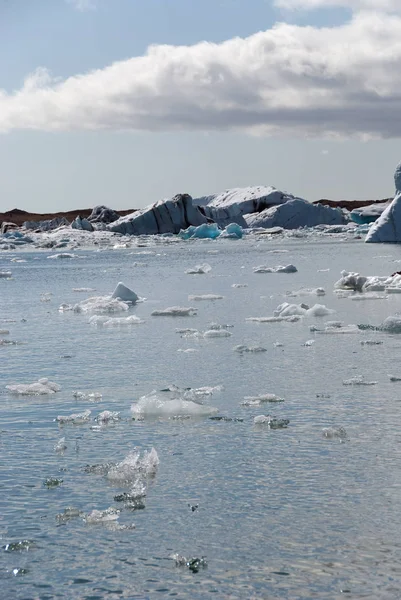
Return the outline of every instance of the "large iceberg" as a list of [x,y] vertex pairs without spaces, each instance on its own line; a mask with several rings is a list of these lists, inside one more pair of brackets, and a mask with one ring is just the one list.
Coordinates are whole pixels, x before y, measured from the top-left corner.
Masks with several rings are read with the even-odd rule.
[[207,219],[197,206],[193,205],[191,196],[187,194],[179,194],[168,200],[163,200],[128,215],[120,218],[107,227],[110,231],[124,234],[136,235],[145,234],[159,234],[168,233],[177,234],[183,229],[187,229],[190,225],[197,226],[207,223]]
[[283,204],[267,208],[261,212],[252,214],[245,215],[245,220],[248,226],[252,228],[261,227],[265,228],[282,227],[286,229],[294,229],[302,227],[314,227],[321,224],[332,225],[339,225],[345,223],[345,217],[340,209],[330,207],[319,204],[314,204],[299,198],[295,198],[289,200]]
[[397,243],[401,242],[401,162],[397,167],[394,176],[396,194],[393,200],[382,213],[380,217],[375,222],[370,229],[365,239],[365,242],[372,243],[388,242]]

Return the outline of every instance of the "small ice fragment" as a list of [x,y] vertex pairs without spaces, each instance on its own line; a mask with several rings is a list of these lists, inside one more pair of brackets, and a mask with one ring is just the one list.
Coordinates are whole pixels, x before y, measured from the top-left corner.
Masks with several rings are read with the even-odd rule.
[[296,322],[300,320],[301,319],[301,315],[282,316],[280,315],[281,316],[259,317],[249,317],[245,319],[246,321],[251,322],[265,323],[288,322]]
[[241,354],[246,353],[257,353],[266,352],[267,350],[266,348],[259,346],[254,346],[238,345],[234,347],[234,351],[235,351]]
[[151,313],[152,316],[167,316],[176,317],[195,316],[197,313],[197,309],[192,307],[179,307],[175,306],[173,307],[169,307],[165,309],[161,310],[156,310]]
[[277,341],[273,343],[273,346],[279,348],[277,347],[282,347],[285,345],[282,343]]
[[180,334],[190,334],[199,333],[197,329],[191,328],[176,328],[175,331]]
[[247,288],[248,286],[248,284],[244,283],[235,283],[230,287],[235,288]]
[[401,333],[401,317],[397,316],[388,316],[384,321],[380,327],[381,330],[386,332],[389,333],[396,334]]
[[94,315],[88,320],[91,325],[107,327],[117,327],[134,325],[143,324],[145,321],[134,315],[131,315],[127,317],[109,317],[98,315]]
[[6,388],[10,393],[17,395],[44,395],[53,394],[61,390],[61,388],[57,383],[51,382],[46,378],[41,378],[37,382],[30,384],[17,384],[7,385]]
[[87,293],[95,291],[95,289],[94,288],[86,287],[82,287],[80,288],[73,288],[72,291],[82,293]]
[[89,392],[87,393],[79,391],[73,391],[73,397],[82,400],[87,400],[94,401],[101,400],[103,395],[99,392]]
[[232,335],[233,334],[225,329],[215,330],[217,329],[212,329],[204,332],[203,337],[207,339],[208,338],[222,338],[231,337]]
[[54,254],[47,257],[49,259],[67,259],[78,258],[78,256],[74,254],[70,253],[60,253],[58,254]]
[[186,270],[185,273],[188,274],[205,274],[211,271],[212,267],[209,264],[205,263],[204,264],[198,265],[191,269]]
[[367,339],[369,340],[361,340],[360,343],[362,345],[368,345],[372,346],[377,345],[382,345],[383,343],[383,341],[377,340],[373,340]]
[[271,429],[277,429],[286,428],[290,421],[287,419],[278,419],[269,415],[259,415],[254,417],[254,424],[263,424],[267,425]]
[[0,329],[0,335],[9,335],[10,332],[8,331],[10,330],[4,329]]
[[199,350],[194,348],[190,348],[186,349],[179,348],[178,350],[177,348],[177,352],[186,353],[188,354],[193,353],[199,352]]
[[219,295],[215,294],[204,294],[202,295],[189,295],[188,297],[188,301],[196,301],[211,300],[215,300],[224,299],[224,296]]
[[345,429],[342,427],[338,428],[334,428],[330,427],[328,428],[323,428],[322,433],[323,437],[329,439],[337,438],[344,439],[347,437],[347,433]]
[[112,298],[118,299],[124,302],[128,302],[134,305],[139,299],[136,293],[129,288],[123,283],[119,282],[116,287],[112,295]]
[[361,376],[356,376],[349,379],[343,381],[343,385],[347,385],[348,386],[352,385],[369,386],[375,385],[379,382],[375,381],[367,381]]
[[289,265],[283,266],[280,265],[275,267],[259,266],[254,268],[253,271],[255,273],[293,273],[297,272],[297,268],[294,265],[290,264]]
[[401,381],[401,377],[390,375],[389,376],[391,382],[396,382]]
[[63,512],[56,515],[56,520],[60,523],[66,523],[71,520],[75,518],[78,518],[83,515],[83,512],[78,509],[76,509],[72,507],[67,507]]
[[106,424],[118,422],[120,419],[120,412],[112,411],[105,410],[97,415],[95,419],[99,424],[106,425]]
[[49,488],[52,488],[60,486],[63,482],[63,479],[57,478],[52,478],[52,477],[46,479],[43,484],[44,485]]
[[10,271],[0,271],[0,278],[11,278],[12,276],[12,272]]
[[241,403],[242,406],[256,406],[260,405],[264,403],[279,403],[284,402],[284,399],[279,397],[274,394],[261,394],[257,396],[248,396],[244,397],[244,399]]
[[119,519],[120,512],[121,511],[113,507],[109,507],[108,509],[102,511],[98,510],[94,510],[88,514],[84,517],[84,521],[89,524],[95,524],[106,523],[111,521],[115,521]]
[[91,412],[90,410],[86,410],[81,413],[74,413],[70,415],[66,416],[57,416],[55,420],[61,424],[83,424],[88,422],[90,418]]
[[65,437],[62,437],[57,443],[54,447],[55,452],[61,453],[65,451],[67,448],[67,446],[65,442]]
[[307,340],[303,345],[303,346],[308,347],[312,346],[315,342],[315,340],[311,339],[309,340]]

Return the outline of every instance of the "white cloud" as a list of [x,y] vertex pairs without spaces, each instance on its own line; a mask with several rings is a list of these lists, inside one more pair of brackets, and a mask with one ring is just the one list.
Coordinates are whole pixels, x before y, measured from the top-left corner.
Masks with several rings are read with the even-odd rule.
[[146,55],[115,63],[103,69],[55,81],[45,69],[39,69],[26,79],[22,88],[11,94],[0,90],[0,131],[23,129],[54,131],[87,130],[134,130],[157,131],[186,130],[237,130],[260,135],[356,136],[367,137],[401,137],[401,17],[363,12],[354,15],[351,21],[339,27],[321,29],[282,24],[244,39],[236,38],[221,44],[203,43],[192,46],[151,46]]
[[401,0],[275,0],[275,5],[281,8],[290,9],[295,9],[310,10],[318,8],[323,8],[340,7],[347,8],[355,12],[362,10],[371,10],[381,12],[401,12]]
[[72,5],[78,10],[82,12],[95,9],[95,4],[93,0],[66,0],[67,3]]

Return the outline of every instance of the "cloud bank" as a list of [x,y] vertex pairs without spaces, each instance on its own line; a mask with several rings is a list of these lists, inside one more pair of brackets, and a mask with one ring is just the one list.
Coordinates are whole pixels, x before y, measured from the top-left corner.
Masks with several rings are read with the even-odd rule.
[[[60,80],[53,79],[46,69],[40,68],[27,77],[22,88],[13,93],[0,90],[0,132],[22,129],[54,131],[96,130],[171,131],[239,131],[259,135],[370,137],[401,137],[401,16],[379,12],[360,11],[355,13],[349,22],[339,27],[318,29],[281,23],[266,31],[244,38],[237,38],[218,44],[204,42],[191,46],[151,46],[145,55],[114,63],[106,68]],[[301,0],[279,0],[282,4],[301,5]],[[370,0],[350,1],[349,5],[367,5]],[[302,0],[303,6],[312,4],[322,0]]]

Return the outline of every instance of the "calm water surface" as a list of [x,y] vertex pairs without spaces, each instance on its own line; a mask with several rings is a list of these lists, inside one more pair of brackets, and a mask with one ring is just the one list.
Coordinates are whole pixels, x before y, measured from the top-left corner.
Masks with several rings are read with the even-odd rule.
[[[401,311],[401,296],[358,302],[336,297],[332,288],[342,269],[356,270],[364,274],[386,275],[400,269],[401,247],[365,245],[359,241],[296,240],[246,241],[228,241],[162,244],[117,251],[74,251],[80,258],[48,261],[49,251],[0,254],[0,269],[12,269],[13,279],[0,279],[0,329],[10,329],[7,338],[24,343],[14,346],[0,346],[0,561],[1,597],[23,599],[181,598],[287,598],[401,598],[401,383],[391,383],[387,374],[401,375],[401,337],[369,331],[354,335],[318,335],[308,329],[331,318],[350,323],[378,324],[388,315]],[[144,510],[121,510],[120,525],[135,525],[135,529],[118,530],[86,524],[81,517],[62,524],[55,517],[70,506],[86,513],[118,505],[113,496],[124,491],[101,476],[84,472],[85,465],[122,460],[132,448],[149,449],[154,446],[161,460],[157,475],[149,482]],[[206,400],[233,421],[152,419],[132,421],[129,406],[142,395],[172,384],[184,387],[224,385],[224,390]],[[121,280],[147,300],[130,310],[145,320],[145,324],[111,329],[91,326],[87,315],[58,312],[61,303],[76,303],[90,295],[72,291],[78,287],[95,287],[94,296],[110,293]],[[294,298],[292,302],[322,303],[337,311],[332,317],[306,319],[297,323],[252,323],[246,317],[270,316],[289,291],[324,286],[327,296]],[[60,427],[54,420],[56,416],[91,409],[93,418],[104,409],[121,411],[122,421],[97,433],[90,424]],[[17,397],[7,394],[5,384],[30,383],[45,376],[63,386],[60,392],[50,397]],[[230,339],[183,339],[175,328],[192,327],[204,331],[211,322],[233,325]],[[285,403],[248,408],[239,405],[245,396],[271,392],[285,398]],[[198,307],[197,317],[152,318],[151,311],[176,305]],[[269,413],[291,421],[287,429],[273,431],[253,424],[253,416]],[[173,552],[189,557],[206,557],[207,566],[196,573],[174,564]],[[296,274],[253,274],[253,266],[291,263],[299,268]],[[343,380],[359,374],[379,383],[371,386],[343,386]],[[74,390],[102,392],[102,399],[94,403],[73,398]],[[347,440],[323,438],[323,427],[345,427]],[[187,276],[184,270],[207,261],[213,268],[207,275]],[[268,352],[239,354],[232,349],[239,344],[264,346]],[[196,302],[187,300],[189,294],[222,294],[223,300]],[[49,477],[63,478],[63,485],[49,490],[43,483]],[[6,551],[7,545],[29,539],[29,549]],[[54,446],[65,435],[67,450],[60,456]],[[360,345],[366,338],[384,342],[378,346]],[[233,283],[248,283],[246,288],[231,288]],[[312,338],[316,341],[310,348],[302,345]],[[15,256],[27,262],[9,262]],[[196,352],[179,352],[192,347]]]

